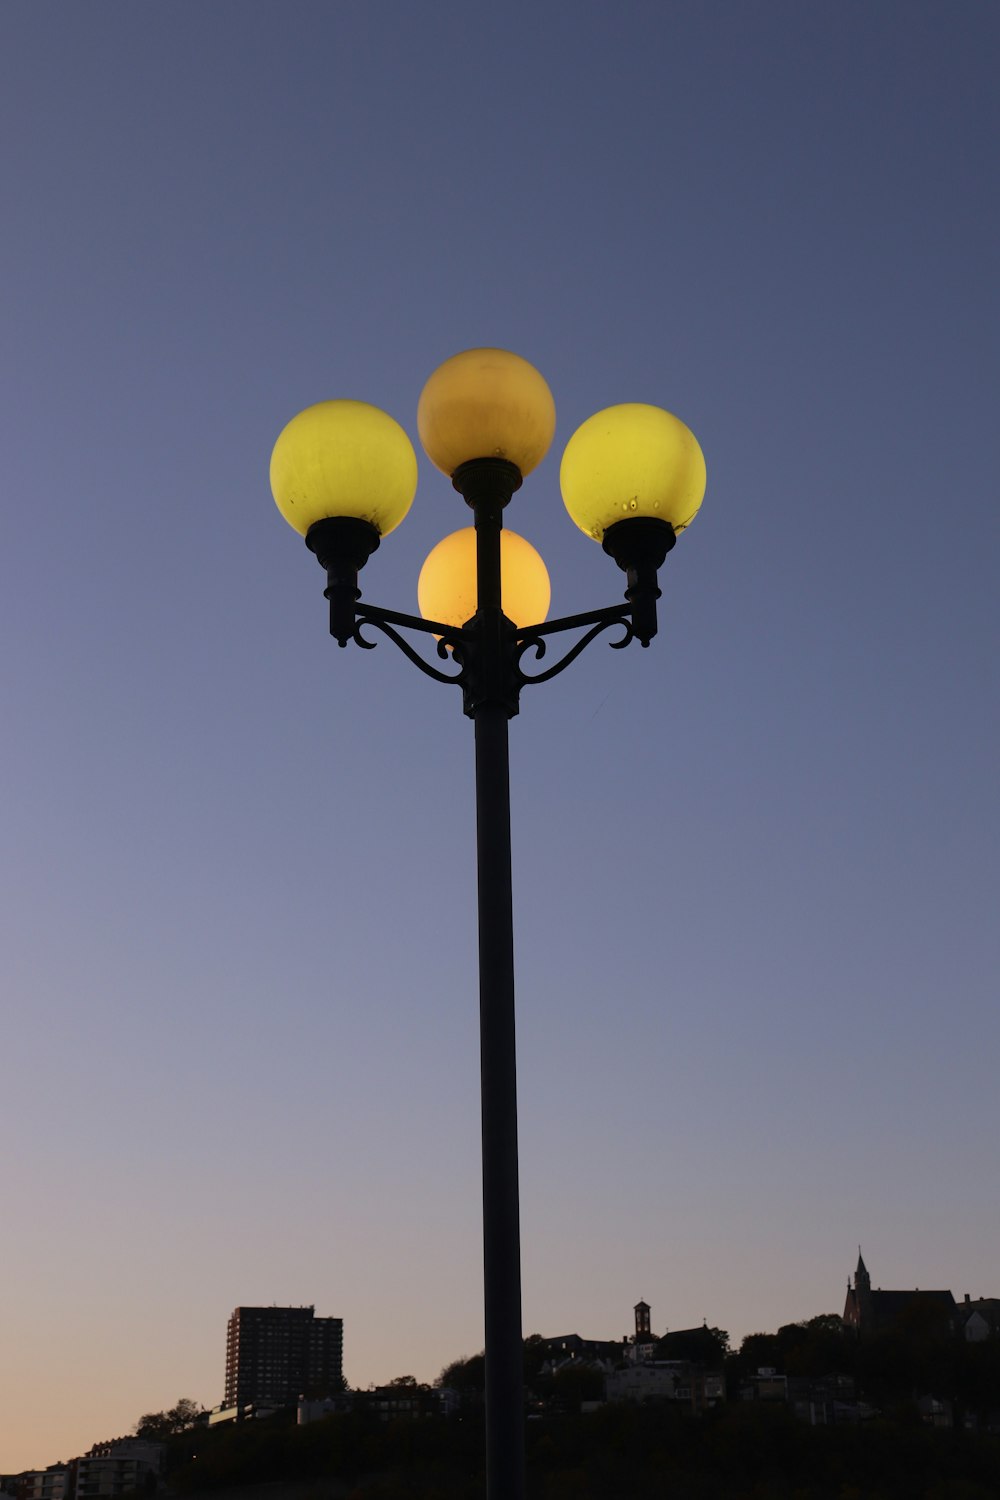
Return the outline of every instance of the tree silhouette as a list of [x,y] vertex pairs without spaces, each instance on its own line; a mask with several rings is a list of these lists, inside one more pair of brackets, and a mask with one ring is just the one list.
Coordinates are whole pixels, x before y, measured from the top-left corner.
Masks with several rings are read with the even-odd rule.
[[143,1415],[135,1425],[135,1433],[139,1437],[155,1441],[160,1441],[185,1431],[198,1424],[205,1413],[205,1408],[187,1398],[181,1398],[174,1407],[168,1410]]

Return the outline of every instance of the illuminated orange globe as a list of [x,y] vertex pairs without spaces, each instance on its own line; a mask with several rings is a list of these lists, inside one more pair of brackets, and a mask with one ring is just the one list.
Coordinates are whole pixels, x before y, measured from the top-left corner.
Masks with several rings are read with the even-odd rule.
[[[418,605],[422,617],[459,628],[475,615],[478,604],[475,528],[469,527],[450,534],[434,547],[423,564],[418,581]],[[542,623],[547,615],[551,596],[550,582],[545,564],[536,549],[521,536],[505,529],[500,534],[501,573],[501,600],[503,613],[519,628]]]
[[549,387],[539,372],[528,361],[508,351],[494,348],[465,350],[446,361],[429,378],[421,394],[418,407],[418,429],[421,442],[433,463],[450,477],[462,463],[479,458],[501,458],[515,465],[524,476],[539,465],[550,447],[555,428],[555,406]]

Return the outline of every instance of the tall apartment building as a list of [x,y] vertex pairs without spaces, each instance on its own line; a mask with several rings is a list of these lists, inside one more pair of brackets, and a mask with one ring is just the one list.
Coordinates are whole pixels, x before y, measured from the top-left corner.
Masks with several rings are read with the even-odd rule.
[[343,1387],[343,1321],[335,1317],[316,1318],[314,1307],[270,1307],[236,1307],[228,1322],[224,1406],[242,1408],[248,1405],[293,1404],[299,1396],[327,1396]]

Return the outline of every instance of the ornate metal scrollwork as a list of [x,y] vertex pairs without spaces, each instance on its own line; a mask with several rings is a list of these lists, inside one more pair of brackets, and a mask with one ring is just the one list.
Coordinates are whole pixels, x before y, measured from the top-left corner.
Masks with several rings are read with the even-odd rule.
[[[411,662],[432,679],[443,683],[465,686],[465,670],[461,663],[461,648],[465,633],[445,625],[359,602],[355,606],[355,625],[352,638],[363,649],[372,650],[378,643],[363,636],[362,628],[367,625],[379,630],[398,647]],[[454,659],[459,665],[459,671],[450,673],[440,671],[425,659],[397,629],[396,625],[439,636],[436,645],[437,654],[443,660]]]
[[[630,604],[623,605],[554,621],[549,624],[517,633],[515,648],[515,666],[520,684],[534,684],[549,681],[569,666],[598,635],[619,624],[623,630],[622,638],[609,642],[612,649],[623,649],[635,638]],[[523,664],[524,654],[530,649],[534,648],[536,661],[541,661],[547,650],[546,635],[586,626],[590,627],[554,665],[538,673],[525,672]]]
[[[413,664],[433,680],[462,687],[468,712],[472,712],[485,691],[489,697],[498,694],[508,703],[508,713],[517,713],[517,699],[521,686],[549,681],[564,670],[602,633],[620,625],[622,636],[608,643],[614,649],[622,649],[638,636],[634,628],[632,607],[629,602],[519,630],[510,625],[509,645],[496,661],[506,660],[507,666],[500,671],[505,682],[483,677],[480,652],[477,648],[476,622],[457,628],[357,601],[352,639],[361,649],[372,650],[378,643],[364,635],[364,627],[375,628],[393,642]],[[537,663],[547,654],[547,637],[579,628],[585,632],[554,664],[537,673],[524,670],[524,657],[531,650]],[[457,667],[456,671],[443,672],[428,662],[401,633],[402,628],[436,636],[436,655]]]

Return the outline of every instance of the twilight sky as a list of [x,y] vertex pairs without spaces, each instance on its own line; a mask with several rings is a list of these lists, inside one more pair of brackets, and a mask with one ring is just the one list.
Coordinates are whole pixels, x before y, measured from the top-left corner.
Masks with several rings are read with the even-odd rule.
[[[345,1374],[355,1386],[409,1372],[424,1380],[482,1346],[472,732],[455,692],[427,682],[393,647],[339,651],[327,636],[322,572],[270,501],[268,455],[284,422],[314,400],[350,395],[387,408],[416,439],[416,399],[429,372],[458,349],[497,343],[535,362],[556,396],[556,444],[507,513],[549,562],[555,615],[616,602],[622,575],[567,519],[557,489],[561,448],[586,415],[623,399],[666,405],[696,432],[708,459],[708,498],[664,567],[660,637],[648,651],[593,647],[556,683],[524,693],[512,740],[525,1332],[620,1337],[642,1295],[658,1331],[709,1320],[734,1336],[839,1308],[860,1240],[875,1283],[999,1295],[997,799],[997,8],[991,3],[595,0],[63,3],[13,0],[0,11],[2,198],[5,701],[1,944],[5,1273],[0,1284],[0,1472],[66,1459],[183,1396],[221,1400],[226,1318],[237,1303],[308,1303],[345,1319]],[[421,560],[467,513],[421,452],[417,501],[362,575],[366,598],[412,610]]]

